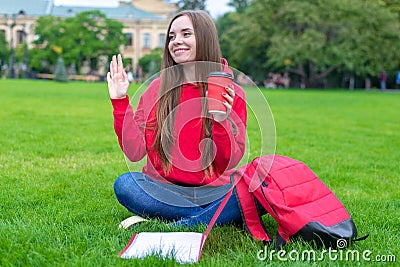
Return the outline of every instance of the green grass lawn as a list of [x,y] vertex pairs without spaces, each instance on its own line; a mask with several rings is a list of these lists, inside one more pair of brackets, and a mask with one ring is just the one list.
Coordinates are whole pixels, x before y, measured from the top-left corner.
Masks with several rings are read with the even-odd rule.
[[[0,197],[0,266],[180,266],[172,260],[163,261],[153,257],[142,260],[122,260],[116,256],[129,241],[133,232],[148,231],[170,231],[163,222],[155,221],[146,222],[127,230],[118,229],[119,222],[131,215],[117,201],[113,192],[113,183],[116,177],[128,170],[114,133],[112,111],[105,83],[57,83],[49,81],[0,80],[0,175],[2,191]],[[358,228],[360,235],[369,233],[370,237],[366,240],[352,245],[351,249],[360,251],[360,261],[340,259],[334,260],[326,256],[322,261],[280,261],[277,257],[263,261],[257,258],[257,253],[264,248],[263,244],[255,242],[240,226],[218,226],[213,229],[205,245],[199,266],[218,266],[315,265],[344,266],[366,264],[361,255],[364,251],[369,250],[371,260],[388,258],[392,255],[396,255],[396,262],[388,263],[395,266],[400,260],[400,192],[399,188],[400,160],[400,94],[361,91],[265,90],[264,94],[269,102],[276,124],[276,153],[303,161],[331,188],[347,208]],[[311,248],[307,244],[293,243],[286,248],[287,253],[293,250],[300,252]],[[276,230],[276,225],[266,216],[265,220],[268,227]],[[252,138],[254,125],[249,122],[249,138]],[[204,231],[204,225],[190,230]],[[253,89],[248,89],[248,95],[254,94]]]

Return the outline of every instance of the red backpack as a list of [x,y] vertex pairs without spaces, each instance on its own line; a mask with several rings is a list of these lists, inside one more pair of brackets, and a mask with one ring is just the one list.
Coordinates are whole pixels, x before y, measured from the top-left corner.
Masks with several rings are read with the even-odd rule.
[[232,183],[236,184],[235,189],[245,226],[254,238],[272,243],[272,238],[265,229],[259,211],[259,204],[278,222],[278,231],[275,246],[280,247],[291,240],[298,238],[315,243],[319,247],[346,247],[349,242],[367,238],[355,239],[357,235],[357,229],[347,210],[328,187],[302,162],[284,156],[274,155],[269,155],[256,158],[250,163],[241,167],[231,175]]

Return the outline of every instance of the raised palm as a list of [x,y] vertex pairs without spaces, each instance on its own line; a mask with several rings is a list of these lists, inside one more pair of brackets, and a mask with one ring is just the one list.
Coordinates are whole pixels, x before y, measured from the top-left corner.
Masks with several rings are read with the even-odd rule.
[[125,70],[123,67],[122,57],[119,53],[118,56],[113,55],[110,65],[110,70],[107,74],[108,90],[109,90],[110,98],[124,98],[127,94],[128,89],[129,85],[129,81]]

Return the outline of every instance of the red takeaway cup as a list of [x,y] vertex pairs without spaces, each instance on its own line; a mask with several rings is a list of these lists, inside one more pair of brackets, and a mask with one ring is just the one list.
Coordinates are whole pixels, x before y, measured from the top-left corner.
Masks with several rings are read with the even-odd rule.
[[224,72],[211,72],[208,76],[208,110],[210,114],[226,114],[226,107],[222,104],[225,99],[222,94],[227,93],[225,88],[231,85],[233,77],[230,73]]

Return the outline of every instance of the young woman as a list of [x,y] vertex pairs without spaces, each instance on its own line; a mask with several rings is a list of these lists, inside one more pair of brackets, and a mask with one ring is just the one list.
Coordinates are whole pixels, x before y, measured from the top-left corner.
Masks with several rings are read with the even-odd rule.
[[[207,75],[212,71],[232,72],[221,55],[216,27],[208,14],[203,11],[182,11],[171,20],[168,29],[160,77],[151,82],[145,93],[141,96],[136,112],[132,109],[127,94],[129,83],[122,62],[121,55],[113,56],[107,77],[109,93],[114,111],[114,127],[120,145],[128,160],[135,162],[147,156],[147,162],[141,172],[130,172],[119,176],[114,185],[115,193],[119,202],[130,211],[138,215],[176,221],[176,224],[191,225],[209,222],[230,187],[229,174],[242,158],[245,149],[246,121],[247,114],[244,91],[235,83],[228,87],[223,95],[227,114],[209,115],[207,109]],[[241,221],[241,215],[236,199],[233,194],[216,222],[222,224]]]

